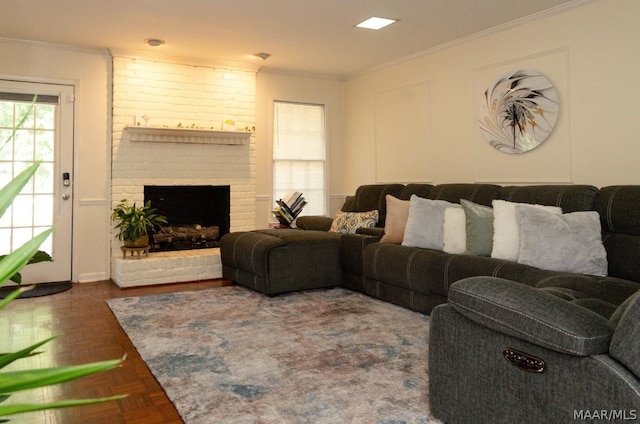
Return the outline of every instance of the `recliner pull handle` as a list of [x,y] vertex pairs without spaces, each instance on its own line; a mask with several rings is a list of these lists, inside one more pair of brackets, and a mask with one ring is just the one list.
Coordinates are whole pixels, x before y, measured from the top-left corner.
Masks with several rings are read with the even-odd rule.
[[545,362],[540,358],[517,350],[509,347],[503,348],[503,356],[508,362],[522,370],[534,373],[542,373],[546,368]]

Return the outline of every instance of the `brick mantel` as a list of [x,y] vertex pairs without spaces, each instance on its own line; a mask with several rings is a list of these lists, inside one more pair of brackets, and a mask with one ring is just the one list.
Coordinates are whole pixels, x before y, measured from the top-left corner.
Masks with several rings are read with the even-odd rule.
[[203,144],[224,144],[228,145],[241,144],[247,144],[250,140],[251,132],[245,131],[225,131],[201,129],[183,128],[150,127],[142,126],[128,126],[124,128],[129,137],[129,141],[140,142],[155,142],[178,143]]

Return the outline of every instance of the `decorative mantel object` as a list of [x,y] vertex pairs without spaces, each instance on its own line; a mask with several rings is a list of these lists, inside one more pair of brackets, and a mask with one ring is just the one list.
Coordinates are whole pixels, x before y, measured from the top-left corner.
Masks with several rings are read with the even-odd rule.
[[194,128],[175,128],[157,127],[135,126],[127,126],[125,129],[129,136],[129,141],[142,142],[186,143],[197,144],[215,144],[236,145],[248,143],[252,133],[248,131],[227,131],[213,130]]
[[535,71],[520,69],[502,76],[487,88],[480,106],[479,115],[479,123],[481,132],[493,148],[505,153],[523,153],[531,150],[542,144],[547,138],[556,124],[559,112],[559,103],[557,94],[551,82],[544,76]]

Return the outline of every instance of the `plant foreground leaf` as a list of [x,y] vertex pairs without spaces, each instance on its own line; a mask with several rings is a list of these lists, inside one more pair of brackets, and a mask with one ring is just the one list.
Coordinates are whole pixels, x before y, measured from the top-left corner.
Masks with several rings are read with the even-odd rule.
[[[28,264],[33,264],[47,261],[52,262],[53,260],[51,256],[47,253],[43,251],[39,250],[29,259]],[[22,280],[21,274],[18,272],[9,278],[13,283],[21,284]],[[8,255],[0,255],[0,260],[4,258],[4,257]]]
[[0,393],[4,394],[46,386],[61,383],[115,368],[121,364],[122,360],[114,360],[98,362],[81,365],[30,370],[24,370],[2,373],[0,375]]
[[4,354],[0,355],[0,369],[17,360],[31,356],[35,353],[32,352],[39,347],[43,345],[56,338],[58,336],[52,336],[26,348],[16,352]]
[[41,162],[37,162],[26,169],[19,174],[10,182],[0,190],[0,217],[4,214],[15,198],[20,192],[35,173]]
[[87,399],[65,400],[42,404],[19,404],[0,406],[0,417],[12,415],[27,412],[31,412],[48,409],[71,407],[87,405],[118,400],[127,397],[127,395],[116,395],[116,396],[101,398]]
[[53,231],[51,227],[35,237],[5,257],[0,262],[0,287],[12,276],[28,263],[30,259],[37,251],[39,247]]
[[[0,310],[2,309],[9,303],[16,298],[22,293],[30,290],[36,286],[27,286],[25,287],[21,287],[12,292],[3,299],[0,300]],[[0,286],[2,285],[1,283]]]

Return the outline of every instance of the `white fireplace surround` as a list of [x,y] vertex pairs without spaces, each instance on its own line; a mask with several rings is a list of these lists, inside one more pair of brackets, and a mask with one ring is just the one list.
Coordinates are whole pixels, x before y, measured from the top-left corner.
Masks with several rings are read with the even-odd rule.
[[[232,120],[238,128],[253,127],[255,123],[255,72],[235,71],[233,80],[225,78],[226,70],[115,57],[113,61],[113,101],[111,202],[113,207],[125,198],[129,203],[144,202],[144,185],[228,185],[230,189],[230,231],[254,230],[256,219],[255,140],[253,133],[246,131],[221,131],[221,123]],[[111,276],[121,286],[165,283],[221,278],[218,249],[205,249],[192,251],[151,253],[147,259],[123,259],[119,241],[112,234],[111,263]],[[139,125],[137,117],[144,117],[146,125]]]
[[[223,144],[132,142],[127,131],[123,131],[114,157],[112,185],[112,199],[114,203],[126,198],[128,202],[144,202],[144,185],[228,185],[230,189],[230,231],[251,230],[255,225],[255,184],[253,166],[253,138],[248,132],[248,144]],[[119,241],[114,239],[112,250],[112,278],[121,288],[149,284],[160,284],[221,278],[222,274],[219,253],[219,249],[200,249],[188,251],[150,253],[147,259],[123,258]]]

